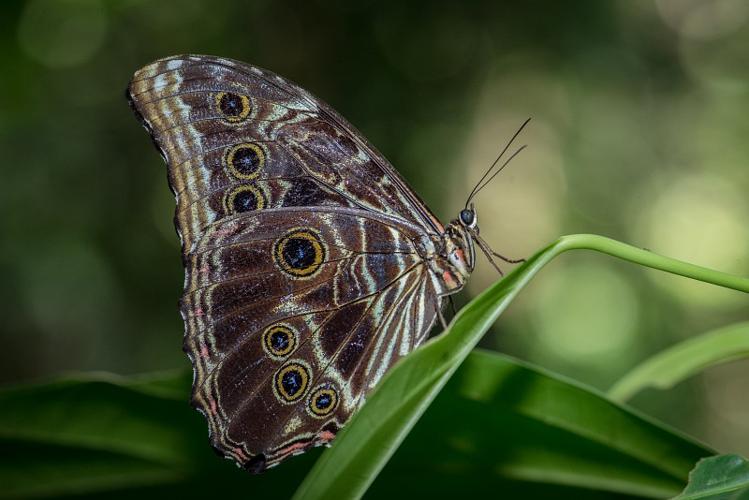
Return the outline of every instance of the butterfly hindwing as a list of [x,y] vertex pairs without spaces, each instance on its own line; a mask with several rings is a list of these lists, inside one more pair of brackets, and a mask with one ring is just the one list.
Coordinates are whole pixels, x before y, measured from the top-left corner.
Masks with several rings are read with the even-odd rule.
[[[395,223],[390,219],[360,210],[318,207],[270,210],[223,219],[210,227],[188,260],[187,287],[181,309],[187,325],[185,345],[194,362],[196,373],[194,403],[207,414],[215,446],[242,461],[262,453],[270,466],[290,453],[329,441],[362,401],[364,393],[380,379],[386,368],[414,348],[414,317],[431,324],[437,307],[415,314],[414,300],[422,296],[427,270],[412,244],[419,234]],[[285,368],[305,382],[298,395],[287,395],[278,387]],[[318,391],[335,400],[335,409],[315,408],[313,398]]]

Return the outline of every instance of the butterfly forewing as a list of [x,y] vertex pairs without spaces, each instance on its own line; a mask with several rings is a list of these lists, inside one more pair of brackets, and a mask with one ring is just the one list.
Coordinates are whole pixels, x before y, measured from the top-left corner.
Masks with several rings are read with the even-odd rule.
[[[268,71],[226,59],[197,56],[164,59],[138,71],[129,87],[129,97],[170,166],[170,182],[175,191],[182,194],[177,202],[188,212],[178,222],[187,248],[196,241],[206,226],[225,214],[206,203],[195,203],[238,183],[246,184],[273,178],[288,190],[302,176],[324,187],[335,205],[353,206],[395,216],[424,227],[426,231],[442,232],[442,226],[415,194],[409,190],[394,168],[346,122],[329,107],[299,87]],[[286,206],[282,189],[268,195],[266,208]],[[239,155],[231,149],[245,144]]]
[[168,164],[169,181],[177,200],[175,223],[182,239],[186,276],[181,310],[186,326],[184,345],[194,365],[193,403],[207,417],[213,446],[256,473],[314,445],[330,442],[390,366],[425,340],[440,305],[441,285],[423,258],[423,247],[443,231],[442,226],[381,155],[332,109],[295,85],[267,71],[225,59],[197,56],[182,56],[158,61],[136,72],[128,90],[129,99]]

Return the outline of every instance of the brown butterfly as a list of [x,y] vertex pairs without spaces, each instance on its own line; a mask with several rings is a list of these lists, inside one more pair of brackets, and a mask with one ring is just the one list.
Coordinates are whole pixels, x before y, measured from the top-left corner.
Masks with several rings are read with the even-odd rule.
[[491,259],[492,252],[480,237],[471,198],[499,172],[486,179],[496,162],[475,187],[459,217],[444,227],[384,157],[362,135],[330,107],[300,87],[268,71],[224,58],[188,55],[161,59],[135,72],[126,96],[167,163],[169,184],[176,198],[175,224],[182,243],[185,283],[180,306],[185,325],[184,348],[194,367],[192,403],[208,420],[211,443],[220,453],[256,473],[315,446],[329,443],[391,366],[422,343],[442,310],[445,298],[461,289],[475,266],[474,240]]

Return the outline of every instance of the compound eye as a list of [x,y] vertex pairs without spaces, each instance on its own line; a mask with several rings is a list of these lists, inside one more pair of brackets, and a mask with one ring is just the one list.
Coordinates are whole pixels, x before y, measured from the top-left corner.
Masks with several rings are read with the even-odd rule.
[[460,213],[459,217],[462,224],[469,227],[473,225],[475,221],[475,214],[472,210],[468,209],[463,209]]

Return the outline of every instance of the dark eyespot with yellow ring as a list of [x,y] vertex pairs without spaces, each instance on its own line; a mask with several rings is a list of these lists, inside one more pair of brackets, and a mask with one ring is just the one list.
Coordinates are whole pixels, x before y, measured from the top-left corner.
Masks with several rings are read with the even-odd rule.
[[297,228],[292,230],[275,243],[273,251],[274,260],[281,270],[293,277],[300,278],[310,277],[318,271],[325,259],[325,249],[318,235],[310,229]]
[[286,325],[280,324],[276,324],[267,328],[263,334],[262,340],[264,349],[268,355],[276,359],[285,357],[295,350],[297,343],[297,335],[295,331]]
[[215,101],[218,109],[225,119],[232,123],[237,123],[243,121],[248,117],[251,109],[249,97],[229,92],[220,92],[215,95]]
[[224,197],[224,208],[227,215],[258,210],[262,210],[267,204],[267,200],[261,188],[254,184],[244,184],[227,191]]
[[274,378],[274,387],[276,395],[283,403],[292,403],[302,398],[307,391],[311,377],[311,370],[307,365],[299,360],[295,360],[287,363],[279,369]]
[[239,179],[250,180],[257,178],[266,160],[266,155],[264,149],[259,145],[255,143],[242,143],[229,148],[226,152],[224,158],[225,164],[232,176]]
[[336,409],[338,402],[338,393],[332,386],[320,386],[311,393],[308,404],[308,408],[313,416],[321,418],[331,414]]

